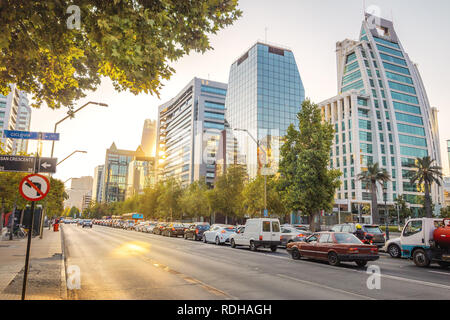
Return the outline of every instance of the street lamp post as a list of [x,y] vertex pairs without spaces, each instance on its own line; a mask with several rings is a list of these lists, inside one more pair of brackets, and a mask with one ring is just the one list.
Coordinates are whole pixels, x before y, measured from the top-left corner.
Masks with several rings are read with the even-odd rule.
[[[253,137],[247,129],[234,128],[233,130],[236,131],[242,131],[247,133],[250,137],[257,145],[257,147],[263,151],[265,155],[265,167],[267,164],[267,154],[265,150],[261,147],[260,142]],[[264,210],[266,213],[267,209],[267,176],[268,175],[264,174]]]
[[385,220],[386,236],[386,240],[389,240],[389,227],[388,223],[389,215],[387,209],[387,187],[383,187],[384,194],[383,194],[385,205]]
[[[108,105],[104,103],[95,102],[89,101],[89,102],[85,104],[79,108],[72,112],[68,115],[59,121],[55,123],[54,129],[54,133],[56,133],[57,127],[60,123],[69,118],[72,118],[74,115],[76,113],[90,104],[93,104],[101,106],[108,107]],[[51,154],[51,158],[53,158],[54,149],[54,145],[55,141],[53,141],[52,144]]]
[[68,156],[56,164],[56,166],[57,166],[70,157],[74,154],[77,153],[87,153],[87,151],[76,150],[73,152]]

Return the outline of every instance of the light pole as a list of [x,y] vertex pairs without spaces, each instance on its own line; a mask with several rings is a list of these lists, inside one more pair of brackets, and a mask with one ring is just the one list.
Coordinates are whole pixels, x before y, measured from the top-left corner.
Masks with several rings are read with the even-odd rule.
[[385,218],[386,236],[386,240],[389,240],[389,227],[388,223],[389,215],[387,209],[387,186],[383,186],[383,188],[384,194],[383,194],[385,205]]
[[70,157],[74,154],[77,153],[87,153],[87,151],[76,150],[73,152],[68,156],[56,164],[56,166],[57,166]]
[[[264,152],[265,156],[265,162],[264,166],[266,167],[267,163],[267,155],[266,151],[262,148],[258,140],[255,139],[250,133],[247,129],[234,128],[233,130],[236,131],[242,131],[247,133],[250,137],[257,145],[258,149],[260,149]],[[267,210],[267,176],[268,175],[264,174],[264,212],[268,211]]]
[[[108,105],[104,103],[95,102],[89,101],[89,102],[85,104],[79,108],[72,112],[68,115],[59,121],[55,123],[54,129],[54,133],[56,133],[57,127],[60,123],[69,118],[73,118],[74,114],[76,113],[87,106],[87,105],[91,104],[100,105],[98,106],[108,107]],[[54,149],[54,145],[55,141],[53,141],[52,144],[51,154],[51,158],[53,158]]]

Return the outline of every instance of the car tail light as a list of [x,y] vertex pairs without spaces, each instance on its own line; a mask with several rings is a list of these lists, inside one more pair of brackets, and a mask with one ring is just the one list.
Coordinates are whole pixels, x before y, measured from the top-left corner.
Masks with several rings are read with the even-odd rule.
[[358,253],[359,251],[359,249],[357,248],[349,248],[349,253]]
[[297,237],[304,237],[306,235],[300,234],[298,234]]
[[385,235],[387,234],[383,233],[383,237],[385,237]]
[[263,236],[261,234],[259,237],[260,242],[261,241],[263,240]]
[[195,233],[198,234],[199,230],[197,229],[196,228]]
[[374,253],[378,253],[378,248],[371,248],[371,252]]
[[222,230],[221,233],[226,233],[226,231],[224,230]]

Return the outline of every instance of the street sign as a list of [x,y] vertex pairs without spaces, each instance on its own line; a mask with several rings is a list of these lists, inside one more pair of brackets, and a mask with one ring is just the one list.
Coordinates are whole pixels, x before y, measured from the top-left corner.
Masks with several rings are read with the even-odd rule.
[[35,132],[24,131],[10,130],[4,130],[4,138],[21,139],[42,140],[46,140],[59,141],[59,133],[55,133]]
[[[27,172],[31,173],[36,172],[51,173],[55,173],[56,171],[57,158],[50,158],[40,157],[38,163],[36,163],[36,158],[34,157],[19,156],[13,155],[0,155],[0,172]],[[36,164],[36,170],[34,169]]]
[[30,201],[37,201],[41,200],[46,197],[50,189],[50,184],[48,179],[44,176],[37,174],[32,174],[23,178],[19,186],[19,191],[23,198]]
[[268,209],[264,209],[264,217],[268,217]]

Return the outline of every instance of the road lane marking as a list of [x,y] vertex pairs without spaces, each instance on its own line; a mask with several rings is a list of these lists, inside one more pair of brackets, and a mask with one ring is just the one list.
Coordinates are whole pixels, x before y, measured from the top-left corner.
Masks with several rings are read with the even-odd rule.
[[374,298],[354,293],[344,290],[331,287],[313,282],[308,281],[288,276],[281,274],[277,274],[277,276],[290,280],[296,281],[302,283],[312,286],[319,287],[332,291],[334,291],[342,293],[349,295],[355,296],[359,298],[373,300],[377,300]]
[[444,274],[445,275],[450,276],[450,273],[437,271],[431,271],[429,270],[428,272],[440,274]]

